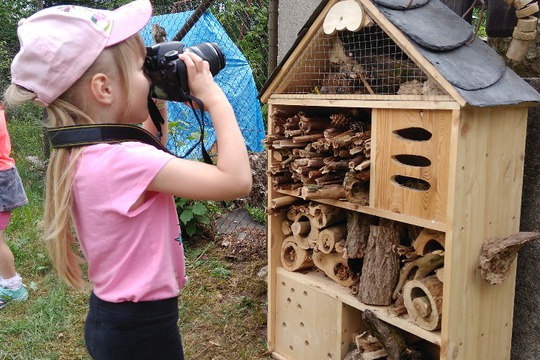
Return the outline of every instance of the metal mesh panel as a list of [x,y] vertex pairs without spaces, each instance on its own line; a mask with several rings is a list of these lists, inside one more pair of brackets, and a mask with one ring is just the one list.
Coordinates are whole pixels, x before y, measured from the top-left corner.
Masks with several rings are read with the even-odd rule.
[[298,61],[293,65],[290,73],[292,77],[283,92],[287,94],[312,94],[397,95],[441,95],[445,93],[438,89],[436,93],[432,91],[428,94],[425,85],[428,78],[424,73],[393,41],[377,24],[363,28],[360,32],[343,31],[332,35],[327,35],[320,29],[301,54]]

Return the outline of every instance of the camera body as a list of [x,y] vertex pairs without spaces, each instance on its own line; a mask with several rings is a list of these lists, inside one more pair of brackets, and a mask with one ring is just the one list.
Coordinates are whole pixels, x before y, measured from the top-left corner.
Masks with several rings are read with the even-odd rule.
[[154,98],[173,101],[184,102],[188,100],[187,95],[189,95],[188,78],[186,68],[184,62],[178,58],[178,55],[184,52],[191,52],[195,53],[208,62],[210,66],[210,70],[213,76],[217,75],[225,66],[225,58],[219,46],[215,43],[203,43],[189,47],[184,47],[183,43],[176,41],[155,44],[146,48],[147,54],[145,60],[144,69],[152,84],[150,91],[150,95]]

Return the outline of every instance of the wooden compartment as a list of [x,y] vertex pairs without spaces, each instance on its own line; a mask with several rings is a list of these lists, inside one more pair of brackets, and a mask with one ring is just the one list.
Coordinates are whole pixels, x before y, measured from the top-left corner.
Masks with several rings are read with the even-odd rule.
[[446,219],[450,149],[452,111],[446,110],[402,109],[377,109],[373,114],[373,134],[376,151],[373,157],[372,168],[373,178],[371,185],[370,203],[373,207],[437,222],[444,223]]
[[322,293],[302,282],[293,274],[281,270],[277,275],[276,300],[276,352],[288,359],[342,359],[347,352],[353,338],[353,333],[362,331],[362,324],[360,320],[361,312],[326,294]]

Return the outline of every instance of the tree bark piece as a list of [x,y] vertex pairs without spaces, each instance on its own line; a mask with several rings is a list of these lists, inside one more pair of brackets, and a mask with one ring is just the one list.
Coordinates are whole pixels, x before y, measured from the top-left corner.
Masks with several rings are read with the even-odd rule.
[[493,285],[501,283],[505,280],[508,275],[509,270],[512,263],[516,257],[518,251],[526,244],[532,241],[540,239],[540,232],[520,232],[503,239],[491,240],[483,244],[479,267],[483,278],[489,283]]
[[312,259],[315,266],[324,272],[327,276],[335,281],[339,284],[345,287],[351,286],[357,282],[357,280],[349,268],[346,259],[344,259],[340,253],[335,253],[325,254],[319,251],[314,251],[312,255]]
[[347,235],[345,243],[346,254],[348,258],[363,258],[365,250],[368,240],[370,231],[371,216],[348,210],[346,211],[347,223]]
[[399,256],[392,251],[392,246],[400,243],[401,236],[403,228],[401,224],[387,219],[381,219],[379,226],[371,225],[364,260],[359,286],[358,298],[362,303],[372,305],[390,305],[392,301],[392,297],[393,291],[397,283],[399,275]]
[[288,237],[283,241],[281,249],[281,261],[282,265],[286,270],[291,271],[296,271],[312,267],[314,266],[311,256],[311,251],[302,248],[298,245],[293,237]]
[[412,280],[406,283],[404,287],[403,297],[405,306],[410,317],[415,324],[424,329],[432,331],[440,328],[442,315],[443,283],[439,281],[435,275],[425,278],[416,280]]
[[362,319],[364,323],[370,331],[383,345],[387,353],[387,360],[401,360],[405,359],[420,360],[424,357],[418,352],[409,348],[402,332],[398,329],[378,319],[374,313],[370,310],[365,310],[362,314]]

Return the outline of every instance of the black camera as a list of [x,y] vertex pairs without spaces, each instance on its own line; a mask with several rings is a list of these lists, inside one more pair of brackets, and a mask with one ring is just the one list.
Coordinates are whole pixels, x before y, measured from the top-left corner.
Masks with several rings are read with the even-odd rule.
[[154,98],[181,102],[185,102],[189,93],[187,72],[184,62],[178,58],[178,55],[184,52],[192,52],[198,55],[209,63],[211,72],[213,76],[217,75],[225,66],[225,58],[219,46],[215,43],[203,43],[189,47],[184,47],[183,43],[176,41],[170,41],[156,44],[146,48],[147,54],[145,60],[144,69],[152,84],[150,91],[150,95]]

